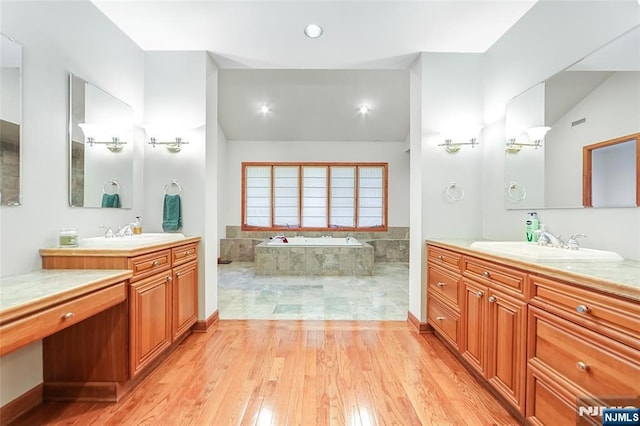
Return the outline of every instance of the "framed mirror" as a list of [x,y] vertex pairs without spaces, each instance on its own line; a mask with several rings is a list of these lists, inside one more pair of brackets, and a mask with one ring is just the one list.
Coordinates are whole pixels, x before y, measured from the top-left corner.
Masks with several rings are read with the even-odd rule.
[[131,107],[108,93],[77,76],[70,74],[69,81],[70,116],[69,125],[69,202],[71,206],[80,207],[109,208],[131,208],[133,204],[133,111]]
[[[514,98],[506,105],[505,177],[504,188],[506,209],[579,208],[584,206],[583,179],[583,148],[630,135],[640,132],[640,31],[640,26],[636,26],[582,60]],[[626,207],[627,203],[622,204],[617,201],[613,203],[597,203],[592,207]],[[543,136],[531,137],[527,131],[549,127]],[[635,162],[624,167],[632,167],[626,175],[637,175]],[[627,197],[635,197],[636,186],[629,186]]]
[[21,205],[21,175],[22,165],[21,146],[22,92],[22,47],[3,33],[0,37],[0,86],[3,92],[0,98],[0,204],[11,206]]

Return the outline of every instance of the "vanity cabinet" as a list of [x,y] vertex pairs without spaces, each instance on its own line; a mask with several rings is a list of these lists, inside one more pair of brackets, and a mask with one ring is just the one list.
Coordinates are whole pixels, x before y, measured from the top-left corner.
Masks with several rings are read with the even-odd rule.
[[461,264],[462,256],[450,251],[433,247],[428,247],[429,263],[427,274],[428,287],[427,310],[428,322],[453,348],[458,349],[461,331],[460,326],[460,314]]
[[[575,286],[571,282],[542,276],[531,275],[532,298],[529,307],[527,409],[526,416],[531,424],[548,424],[556,418],[560,406],[564,416],[575,423],[587,414],[580,411],[580,400],[585,405],[639,405],[638,386],[640,382],[640,309],[637,303]],[[600,424],[602,419],[598,416],[588,416],[588,420]]]
[[[640,405],[638,386],[640,379],[640,299],[634,292],[612,291],[599,280],[568,273],[557,269],[487,254],[462,247],[458,250],[445,244],[427,244],[428,275],[427,319],[437,335],[455,351],[466,366],[490,387],[521,421],[542,425],[571,424],[600,424],[600,417],[581,418],[579,406],[604,405]],[[458,288],[457,295],[449,290],[456,284]]]
[[463,265],[463,293],[461,311],[462,325],[462,337],[460,343],[460,354],[464,360],[492,385],[497,392],[520,413],[524,414],[526,366],[526,304],[520,291],[524,287],[525,273],[512,269],[500,268],[482,261],[464,256]]
[[[93,400],[116,401],[143,378],[176,346],[186,337],[197,320],[198,296],[198,238],[163,244],[156,247],[132,250],[119,250],[75,249],[70,250],[42,249],[43,268],[58,269],[76,268],[103,269],[120,268],[132,270],[132,274],[126,288],[127,300],[115,307],[43,340],[44,368],[44,395],[46,399],[59,400]],[[63,356],[73,347],[84,348],[69,357]]]

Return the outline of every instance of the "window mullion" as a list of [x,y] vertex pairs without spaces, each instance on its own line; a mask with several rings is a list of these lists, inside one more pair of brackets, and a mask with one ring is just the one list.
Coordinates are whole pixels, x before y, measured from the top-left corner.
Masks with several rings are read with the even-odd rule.
[[354,204],[354,223],[356,228],[359,228],[359,213],[358,215],[359,207],[359,200],[360,196],[359,181],[360,167],[356,165],[355,169],[354,196],[355,197]]

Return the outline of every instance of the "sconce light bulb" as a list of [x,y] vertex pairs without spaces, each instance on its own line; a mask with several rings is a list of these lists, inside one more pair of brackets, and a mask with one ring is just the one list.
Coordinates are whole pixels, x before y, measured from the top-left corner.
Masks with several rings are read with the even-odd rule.
[[264,114],[266,114],[270,112],[270,109],[268,105],[262,105],[260,108],[260,112]]

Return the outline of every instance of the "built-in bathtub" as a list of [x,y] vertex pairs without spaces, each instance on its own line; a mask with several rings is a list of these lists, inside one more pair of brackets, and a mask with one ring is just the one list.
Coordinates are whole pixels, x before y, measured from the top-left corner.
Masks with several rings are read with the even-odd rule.
[[360,275],[372,275],[374,263],[374,251],[372,246],[351,237],[343,238],[321,237],[288,237],[285,243],[283,239],[275,238],[259,244],[255,247],[256,269],[256,274],[261,275],[331,276]]

